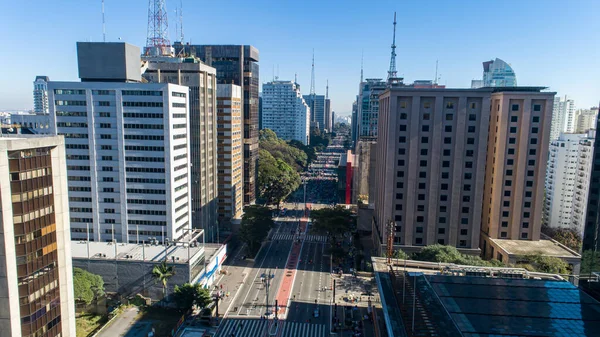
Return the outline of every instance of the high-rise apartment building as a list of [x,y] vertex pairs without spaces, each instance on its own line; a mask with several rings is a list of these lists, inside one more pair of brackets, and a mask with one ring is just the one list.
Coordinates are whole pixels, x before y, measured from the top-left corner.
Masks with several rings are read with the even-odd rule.
[[49,112],[48,89],[47,85],[49,80],[49,76],[36,76],[34,83],[33,81],[34,88],[33,93],[34,113],[47,115]]
[[302,95],[311,112],[310,115],[310,121],[313,122],[315,126],[321,130],[326,128],[325,122],[326,118],[325,116],[326,108],[326,99],[324,95],[312,95]]
[[80,82],[49,82],[51,128],[58,134],[65,136],[71,231],[72,239],[85,240],[103,241],[136,242],[154,239],[160,241],[180,239],[191,226],[190,124],[188,100],[190,93],[188,87],[166,83],[141,83],[139,48],[125,43],[81,43],[77,43]]
[[234,84],[240,86],[244,94],[243,98],[244,138],[244,205],[253,204],[256,198],[258,170],[259,120],[259,50],[250,45],[184,45],[176,42],[174,46],[177,56],[181,53],[198,57],[207,65],[215,68],[217,73],[217,83],[222,84]]
[[219,187],[218,204],[218,216],[221,222],[229,223],[232,219],[241,217],[243,206],[243,148],[242,91],[240,86],[229,84],[217,84],[217,131],[218,137],[217,141],[218,151],[218,183]]
[[[590,175],[590,180],[587,204],[587,210],[585,222],[582,249],[584,252],[590,250],[597,252],[600,250],[600,137],[596,137],[593,143],[592,164]],[[600,118],[596,118],[596,130],[599,130],[600,126]],[[600,266],[595,266],[595,271]]]
[[380,79],[366,79],[366,81],[360,83],[359,94],[357,122],[358,124],[358,138],[377,138],[379,113],[379,95],[387,88],[387,82],[383,81]]
[[[531,240],[539,239],[544,175],[546,164],[547,148],[538,143],[549,136],[549,112],[554,93],[541,93],[540,88],[426,89],[393,86],[380,95],[375,187],[374,238],[378,247],[387,243],[388,236],[393,232],[395,245],[408,251],[417,250],[422,246],[437,243],[454,246],[466,252],[478,252],[482,238],[480,229],[484,229],[485,236],[519,238]],[[518,230],[525,221],[532,223],[524,231],[527,235],[521,235]]]
[[262,96],[263,100],[262,111],[262,124],[264,129],[270,129],[276,133],[278,137],[286,141],[293,140],[299,141],[306,145],[309,144],[310,132],[310,109],[300,92],[299,85],[291,81],[273,81],[264,84]]
[[599,109],[597,107],[593,107],[590,109],[580,109],[576,111],[576,116],[575,118],[576,122],[575,133],[586,133],[588,130],[596,128],[596,121]]
[[555,97],[554,99],[552,116],[550,140],[557,140],[561,133],[571,133],[575,132],[576,126],[575,104],[574,100],[570,99],[566,96],[562,97]]
[[19,136],[19,138],[0,138],[0,202],[1,206],[0,229],[0,285],[0,335],[10,337],[60,336],[65,337],[75,337],[75,317],[69,224],[69,205],[67,197],[67,170],[65,160],[65,150],[63,137],[31,137]]
[[546,171],[546,179],[545,183],[546,195],[543,217],[544,223],[551,227],[558,228],[572,228],[582,232],[584,224],[587,204],[586,204],[590,178],[592,146],[595,136],[595,131],[593,130],[585,134],[561,134],[558,139],[550,142],[548,163]]
[[548,148],[551,125],[551,114],[555,92],[540,92],[541,88],[518,87],[513,89],[501,89],[491,94],[491,114],[487,146],[487,156],[484,188],[482,197],[483,207],[481,232],[482,238],[482,253],[485,257],[497,258],[503,248],[497,245],[495,239],[540,241],[544,194],[544,184],[548,155]]
[[483,62],[483,80],[473,80],[471,86],[472,88],[491,87],[512,87],[517,86],[517,81],[515,73],[511,66],[503,60],[497,58],[494,60]]
[[154,83],[170,83],[189,87],[189,109],[191,176],[190,180],[191,188],[192,227],[204,229],[207,242],[218,242],[217,203],[218,190],[217,163],[217,126],[216,73],[215,69],[202,63],[199,59],[191,56],[186,58],[172,57],[144,57],[145,71],[142,76],[148,81]]

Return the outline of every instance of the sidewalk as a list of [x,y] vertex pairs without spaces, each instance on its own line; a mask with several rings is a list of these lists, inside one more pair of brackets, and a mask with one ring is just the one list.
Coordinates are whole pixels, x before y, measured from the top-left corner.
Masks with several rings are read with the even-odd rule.
[[[242,260],[241,257],[243,254],[243,245],[242,245],[232,253],[225,262],[222,269],[222,275],[216,279],[215,285],[226,295],[221,300],[219,304],[219,311],[220,317],[224,317],[230,309],[232,303],[235,296],[243,284],[244,280],[251,270],[254,263],[250,260]],[[214,287],[209,291],[213,292],[216,288]]]

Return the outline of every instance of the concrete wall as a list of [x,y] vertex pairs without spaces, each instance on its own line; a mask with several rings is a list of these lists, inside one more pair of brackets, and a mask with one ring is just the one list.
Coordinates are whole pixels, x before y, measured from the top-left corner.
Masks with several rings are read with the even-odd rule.
[[[163,295],[162,284],[156,282],[152,275],[152,270],[158,263],[135,261],[95,260],[73,259],[73,267],[81,268],[90,272],[101,276],[104,280],[106,292],[117,292],[124,296],[134,295],[138,293],[156,300],[161,300]],[[189,273],[189,268],[187,264],[177,264],[168,263],[174,266],[175,275],[169,279],[167,286],[167,295],[171,294],[174,290],[175,285],[179,285],[190,282]]]

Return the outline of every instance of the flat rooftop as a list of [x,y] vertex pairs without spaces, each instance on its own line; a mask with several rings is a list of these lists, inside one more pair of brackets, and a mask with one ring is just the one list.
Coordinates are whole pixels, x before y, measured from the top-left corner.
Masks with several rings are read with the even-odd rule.
[[490,239],[492,242],[500,247],[510,255],[522,255],[539,254],[561,258],[580,258],[580,255],[570,250],[566,249],[559,244],[550,240],[540,240],[538,241],[522,240],[494,239]]
[[[193,247],[186,247],[182,245],[173,245],[169,246],[144,244],[118,243],[75,241],[71,241],[72,259],[83,259],[114,260],[116,255],[116,260],[155,262],[159,262],[165,260],[165,253],[169,262],[182,263],[186,263],[197,254],[204,253],[207,260],[214,255],[221,245],[215,244],[208,244],[204,246],[200,243]],[[89,245],[89,258],[88,255],[88,243]]]
[[[441,304],[445,310],[434,310],[433,320],[438,321],[436,315],[449,316],[462,336],[472,337],[479,336],[597,336],[600,332],[600,303],[568,282],[560,281],[514,279],[456,276],[427,275],[423,276],[426,286],[418,286],[419,292],[433,292],[439,300],[430,303],[422,302],[428,311],[437,304]],[[448,317],[438,317],[441,321]]]

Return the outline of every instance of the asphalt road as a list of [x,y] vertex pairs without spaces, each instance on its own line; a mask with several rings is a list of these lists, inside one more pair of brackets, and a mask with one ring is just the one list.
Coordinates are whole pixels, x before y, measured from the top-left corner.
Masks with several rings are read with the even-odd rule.
[[[235,312],[229,312],[228,317],[252,317],[259,318],[266,313],[266,298],[267,296],[264,282],[261,280],[263,275],[273,275],[270,285],[269,294],[269,304],[270,308],[274,304],[274,300],[283,276],[285,267],[293,242],[292,240],[270,240],[255,258],[255,266],[248,276],[239,295],[233,303],[232,307],[239,309]],[[286,234],[295,233],[298,225],[297,221],[293,218],[276,218],[276,227],[272,230],[271,237]]]
[[[303,248],[301,254],[301,260],[299,264],[295,282],[292,291],[292,299],[289,313],[287,316],[287,321],[319,323],[329,325],[329,305],[331,298],[331,293],[330,286],[331,282],[330,265],[330,257],[327,253],[327,247],[325,242],[314,242],[304,241]],[[314,317],[315,308],[319,310],[319,317]]]

